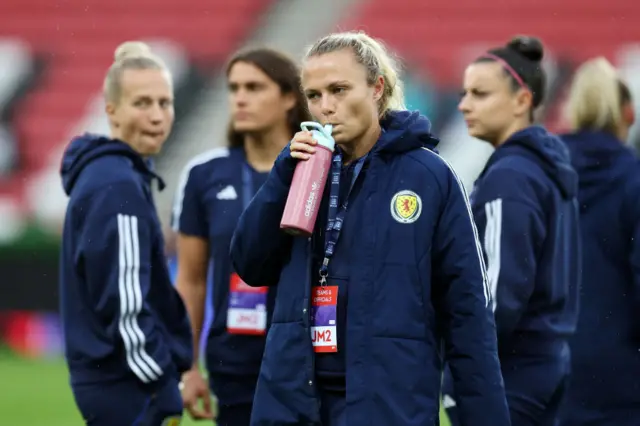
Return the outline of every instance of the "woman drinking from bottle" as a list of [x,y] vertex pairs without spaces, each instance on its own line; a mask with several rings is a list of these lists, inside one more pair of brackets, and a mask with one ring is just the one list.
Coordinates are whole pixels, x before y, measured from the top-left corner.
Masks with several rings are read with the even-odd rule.
[[[543,47],[539,40],[531,37],[516,37],[504,46],[493,49],[479,56],[465,71],[463,94],[459,106],[467,124],[470,135],[490,143],[495,149],[476,183],[472,198],[472,207],[487,261],[487,269],[497,330],[500,359],[513,426],[554,425],[567,383],[570,367],[568,339],[575,331],[578,313],[578,293],[580,274],[580,242],[577,203],[577,175],[571,166],[567,149],[560,139],[542,127],[533,124],[534,110],[543,102],[545,86],[545,75],[541,65]],[[468,425],[460,415],[464,410],[457,403],[461,396],[457,390],[447,390],[444,403],[454,425]]]
[[[497,356],[495,333],[480,248],[464,190],[452,169],[432,149],[437,142],[430,133],[430,122],[418,113],[406,112],[396,64],[381,43],[361,32],[331,34],[317,41],[305,55],[301,81],[312,117],[322,125],[331,124],[336,147],[324,193],[320,195],[320,209],[311,238],[287,234],[279,228],[290,189],[295,192],[294,171],[298,163],[311,160],[319,146],[310,131],[299,131],[277,159],[269,176],[240,218],[230,249],[234,268],[248,285],[277,287],[276,303],[254,400],[251,425],[387,425],[419,426],[437,423],[443,357],[449,360],[455,375],[467,424],[501,426],[510,424]],[[320,304],[327,315],[318,315]],[[446,343],[441,354],[441,339]]]
[[[184,299],[189,312],[194,333],[193,347],[197,355],[203,326],[207,289],[207,272],[210,261],[213,268],[212,296],[215,315],[208,334],[205,358],[209,376],[209,387],[201,374],[197,356],[190,371],[183,376],[185,406],[193,418],[213,418],[208,388],[217,396],[218,404],[217,426],[248,426],[254,393],[276,289],[248,287],[232,267],[229,258],[229,244],[239,216],[265,180],[277,155],[290,140],[301,122],[308,118],[300,86],[298,66],[290,59],[278,51],[265,48],[238,51],[231,59],[227,67],[228,96],[231,113],[228,135],[228,147],[213,149],[194,158],[183,172],[173,211],[173,226],[177,233],[178,269],[177,288]],[[198,400],[202,400],[204,407],[198,407]]]

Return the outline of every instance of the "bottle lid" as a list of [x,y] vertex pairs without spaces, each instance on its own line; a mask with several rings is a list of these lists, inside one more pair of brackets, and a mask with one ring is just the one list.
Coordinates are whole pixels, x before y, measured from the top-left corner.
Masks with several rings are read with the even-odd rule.
[[323,127],[320,123],[308,121],[300,123],[301,129],[307,131],[311,131],[319,145],[321,145],[327,148],[333,152],[335,148],[335,141],[331,135],[332,131],[332,125],[328,124]]

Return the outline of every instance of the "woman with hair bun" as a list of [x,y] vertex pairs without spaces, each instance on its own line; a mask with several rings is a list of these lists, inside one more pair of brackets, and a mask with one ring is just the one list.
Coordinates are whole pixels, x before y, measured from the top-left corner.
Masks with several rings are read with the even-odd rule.
[[640,424],[640,372],[638,311],[640,307],[640,163],[636,155],[626,144],[630,127],[634,124],[635,116],[631,92],[614,67],[605,58],[595,58],[584,63],[577,69],[570,89],[567,110],[572,132],[562,136],[571,153],[572,163],[579,176],[579,198],[583,247],[583,271],[581,285],[581,312],[576,335],[571,339],[572,376],[563,414],[562,426],[596,425],[601,426],[634,426]]
[[[240,218],[231,245],[231,258],[236,272],[251,286],[277,287],[275,307],[267,338],[253,405],[251,426],[319,425],[420,426],[437,424],[443,358],[448,360],[462,395],[459,402],[467,425],[509,426],[508,412],[497,357],[495,330],[484,275],[484,264],[465,192],[453,170],[433,150],[437,142],[430,133],[430,122],[419,113],[406,111],[397,64],[380,42],[360,32],[330,34],[314,43],[304,58],[301,81],[311,115],[323,125],[332,124],[336,148],[326,189],[320,200],[319,215],[311,238],[295,237],[281,232],[280,223],[296,165],[314,155],[317,143],[310,132],[298,132],[276,160],[271,173]],[[323,300],[327,304],[329,316],[313,314]],[[330,290],[331,298],[319,296]]]
[[[513,39],[504,46],[489,50],[467,67],[464,76],[464,86],[459,107],[467,124],[470,135],[491,144],[495,149],[478,179],[471,197],[475,220],[478,226],[486,260],[492,307],[495,315],[499,354],[512,425],[517,426],[531,425],[550,426],[555,423],[568,380],[570,370],[569,339],[575,331],[578,317],[578,294],[580,275],[580,241],[577,199],[577,176],[571,165],[567,148],[559,138],[534,122],[534,110],[543,103],[546,77],[542,68],[543,46],[537,38],[521,36]],[[447,386],[444,402],[453,424],[468,424],[459,419],[458,391]]]
[[104,82],[104,93],[110,129],[110,136],[85,134],[72,140],[64,153],[61,170],[63,187],[70,198],[66,214],[62,241],[60,271],[61,312],[65,341],[65,353],[75,400],[87,426],[138,425],[156,426],[179,423],[183,406],[179,388],[180,374],[189,369],[192,362],[190,326],[183,302],[171,283],[164,254],[164,243],[160,224],[152,198],[151,183],[156,180],[161,190],[165,185],[151,167],[151,157],[159,152],[170,133],[174,119],[172,79],[164,63],[142,42],[128,42],[118,47]]

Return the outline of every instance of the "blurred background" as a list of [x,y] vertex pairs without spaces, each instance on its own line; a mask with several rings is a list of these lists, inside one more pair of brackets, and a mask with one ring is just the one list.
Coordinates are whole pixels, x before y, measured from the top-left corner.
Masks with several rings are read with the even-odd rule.
[[[456,109],[464,66],[487,48],[502,45],[515,34],[530,34],[540,37],[546,45],[545,64],[549,77],[549,96],[539,119],[552,130],[563,130],[562,105],[573,70],[583,59],[603,55],[618,67],[639,102],[640,97],[640,3],[628,0],[173,0],[0,0],[0,376],[4,385],[0,391],[0,417],[3,425],[56,426],[81,424],[68,389],[66,372],[61,359],[61,337],[57,314],[57,270],[59,239],[66,201],[58,174],[61,152],[72,136],[84,132],[108,133],[101,95],[102,82],[116,46],[127,39],[147,40],[172,70],[176,86],[176,126],[156,166],[169,186],[156,199],[161,216],[167,225],[178,176],[185,163],[198,153],[223,144],[228,113],[224,77],[224,62],[234,50],[248,44],[268,44],[300,58],[305,47],[318,37],[335,30],[361,29],[384,40],[404,63],[408,107],[425,112],[442,141],[439,150],[451,162],[470,189],[492,148],[466,136],[465,125]],[[632,144],[639,146],[640,131],[637,125],[631,132]],[[171,235],[167,233],[168,250],[171,254]]]

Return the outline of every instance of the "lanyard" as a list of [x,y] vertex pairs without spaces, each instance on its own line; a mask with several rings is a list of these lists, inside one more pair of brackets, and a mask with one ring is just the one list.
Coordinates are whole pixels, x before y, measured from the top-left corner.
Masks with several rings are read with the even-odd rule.
[[331,169],[331,182],[327,226],[327,235],[324,258],[319,271],[320,277],[320,284],[325,285],[330,260],[334,253],[334,249],[340,237],[343,223],[348,207],[349,198],[354,186],[368,156],[361,157],[354,166],[353,175],[350,184],[349,190],[346,195],[341,206],[339,206],[340,186],[343,154],[339,152],[333,157]]
[[243,211],[247,208],[254,195],[253,180],[252,171],[249,165],[245,161],[242,168],[242,191]]

